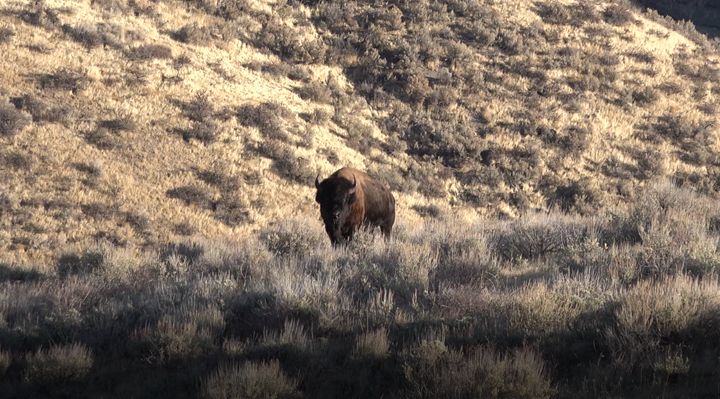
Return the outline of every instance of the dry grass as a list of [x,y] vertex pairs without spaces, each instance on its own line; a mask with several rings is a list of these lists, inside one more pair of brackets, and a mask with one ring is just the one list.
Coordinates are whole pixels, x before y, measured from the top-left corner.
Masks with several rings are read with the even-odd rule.
[[29,117],[14,108],[11,104],[5,102],[0,104],[0,135],[5,136],[13,136],[21,132],[31,121]]
[[71,344],[67,345],[56,345],[52,346],[48,349],[39,349],[35,352],[27,355],[25,360],[26,364],[24,375],[25,380],[33,384],[49,386],[53,386],[60,383],[83,380],[89,372],[93,365],[93,356],[91,351],[86,347],[80,344]]
[[248,362],[241,365],[227,366],[219,369],[216,374],[210,377],[205,384],[205,394],[208,398],[215,399],[244,398],[250,399],[271,398],[288,398],[297,397],[296,384],[283,373],[277,361],[266,363],[256,363]]
[[[720,173],[718,124],[720,60],[713,44],[689,25],[675,23],[625,2],[511,1],[329,2],[50,0],[27,4],[11,0],[0,14],[0,118],[0,391],[11,397],[63,396],[354,397],[657,397],[718,396],[718,238],[720,211],[716,204]],[[364,233],[346,248],[331,249],[317,215],[312,180],[346,164],[373,171],[392,187],[398,200],[398,227],[389,243]],[[682,188],[656,182],[667,178]]]
[[[362,397],[466,397],[470,396],[509,397],[591,396],[597,391],[616,396],[643,394],[676,397],[716,394],[718,341],[720,298],[717,218],[720,208],[708,198],[661,183],[639,194],[630,209],[619,208],[584,217],[555,214],[525,217],[513,222],[486,219],[471,223],[443,215],[420,225],[400,222],[390,243],[365,232],[345,248],[331,249],[319,223],[303,219],[284,222],[236,242],[186,241],[151,252],[137,252],[106,245],[59,257],[55,271],[47,274],[8,264],[0,268],[0,330],[7,367],[1,387],[26,397],[51,387],[62,387],[70,392],[89,387],[104,392],[97,378],[117,384],[133,381],[123,394],[139,396],[180,393],[225,397],[233,395],[331,397],[348,389]],[[67,378],[82,383],[68,386]]]
[[[434,217],[435,212],[412,211],[433,202],[454,212],[470,209],[480,214],[515,217],[536,209],[559,209],[588,215],[610,202],[624,201],[649,179],[670,177],[710,194],[718,173],[715,156],[717,122],[712,110],[718,108],[717,55],[693,33],[621,2],[516,2],[506,8],[486,0],[467,5],[452,1],[398,5],[387,10],[375,3],[351,2],[347,7],[325,2],[263,4],[250,1],[107,1],[78,4],[49,0],[35,4],[9,3],[0,19],[2,49],[13,56],[0,60],[7,76],[1,84],[12,105],[4,105],[3,140],[13,140],[12,154],[26,155],[40,148],[54,149],[32,157],[32,179],[19,167],[2,172],[10,193],[21,201],[31,194],[45,198],[83,198],[72,206],[107,202],[107,195],[157,217],[140,235],[113,224],[119,217],[72,223],[74,209],[61,214],[25,207],[13,208],[13,214],[33,219],[48,234],[51,245],[31,246],[21,253],[12,249],[12,259],[45,262],[68,241],[90,245],[99,237],[122,237],[131,245],[165,242],[191,230],[175,228],[185,222],[199,235],[221,239],[242,232],[257,231],[287,214],[306,215],[317,212],[312,201],[312,178],[349,164],[376,172],[397,192],[401,218]],[[195,170],[209,170],[216,160],[229,166],[234,176],[254,175],[256,182],[229,190],[207,188],[208,205],[178,208],[164,193],[197,184]],[[0,225],[0,247],[8,249],[23,231],[17,222]],[[57,167],[85,163],[102,160],[104,175],[94,178],[83,170]],[[596,44],[581,47],[576,39],[593,35]]]

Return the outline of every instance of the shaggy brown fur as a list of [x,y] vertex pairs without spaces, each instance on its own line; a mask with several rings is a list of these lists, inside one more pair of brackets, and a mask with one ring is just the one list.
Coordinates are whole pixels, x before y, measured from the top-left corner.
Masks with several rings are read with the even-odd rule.
[[363,172],[353,168],[346,167],[340,169],[321,182],[316,178],[316,200],[319,204],[326,231],[334,244],[351,239],[355,231],[363,227],[379,227],[386,238],[390,236],[395,218],[395,200],[391,192],[384,184]]

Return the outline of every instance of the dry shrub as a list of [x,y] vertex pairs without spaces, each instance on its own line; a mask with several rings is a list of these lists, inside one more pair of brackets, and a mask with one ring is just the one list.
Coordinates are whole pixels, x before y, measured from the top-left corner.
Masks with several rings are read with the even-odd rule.
[[186,223],[182,222],[184,223],[179,223],[174,226],[173,231],[176,234],[182,236],[188,236],[192,235],[196,232],[196,228],[190,224]]
[[116,208],[114,206],[97,202],[92,202],[94,203],[82,204],[80,207],[83,214],[92,218],[96,220],[106,220],[110,219],[114,216],[116,212]]
[[119,46],[118,39],[109,27],[103,25],[74,26],[64,24],[62,27],[62,31],[73,40],[87,48],[90,49],[102,46]]
[[546,374],[544,362],[538,353],[531,349],[517,349],[505,354],[501,354],[490,348],[480,347],[473,350],[467,355],[451,350],[422,351],[417,349],[411,351],[404,367],[405,375],[409,382],[414,397],[425,398],[445,397],[452,398],[485,397],[490,398],[547,398],[552,396],[554,391]]
[[294,350],[305,350],[309,348],[311,344],[311,341],[305,328],[301,322],[297,320],[289,319],[284,322],[283,327],[281,331],[274,331],[264,330],[263,335],[260,342],[262,346],[271,347],[284,347],[291,348]]
[[46,349],[39,349],[35,352],[26,355],[26,366],[23,376],[25,380],[33,384],[50,385],[69,382],[80,381],[84,379],[90,371],[94,363],[92,351],[80,343],[75,343],[66,345],[54,345]]
[[[134,339],[144,350],[147,361],[158,364],[165,364],[189,360],[207,353],[214,348],[213,338],[211,329],[194,320],[177,320],[172,317],[164,317],[155,325],[146,327],[134,333]],[[217,312],[217,316],[222,320],[222,315]]]
[[[472,235],[456,237],[451,233],[433,243],[433,247],[438,251],[437,268],[430,274],[431,280],[431,286],[447,286],[480,285],[495,279],[500,271],[498,258],[492,251],[487,241],[486,233],[481,231],[472,231]],[[439,221],[439,223],[452,223],[448,220]]]
[[325,110],[319,108],[310,113],[305,113],[300,115],[305,121],[313,124],[322,126],[329,122],[333,114]]
[[199,141],[206,145],[209,145],[217,141],[219,136],[221,133],[221,127],[213,120],[206,120],[199,122],[194,122],[191,128],[186,130],[182,130],[183,141],[184,140],[188,142],[194,139]]
[[29,24],[47,29],[52,29],[60,25],[59,10],[48,7],[43,0],[42,0],[29,3],[19,14],[20,19]]
[[354,353],[358,356],[363,357],[378,358],[382,358],[388,355],[390,347],[387,331],[383,328],[364,333],[358,336],[355,341]]
[[107,267],[107,263],[105,262],[106,254],[99,250],[88,250],[80,254],[72,253],[61,255],[57,261],[56,270],[58,274],[62,279],[72,275],[84,275],[97,272]]
[[146,213],[142,212],[137,212],[129,211],[122,213],[124,221],[134,229],[136,233],[144,233],[149,232],[151,225],[150,219]]
[[687,376],[690,370],[690,361],[688,357],[683,354],[682,346],[674,347],[672,346],[668,346],[663,353],[659,353],[653,361],[652,368],[654,372],[660,374],[661,377],[668,379]]
[[709,127],[713,125],[707,121],[693,120],[684,115],[677,115],[668,113],[659,117],[654,125],[655,131],[661,136],[672,140],[681,141],[687,139],[692,139]]
[[194,205],[200,208],[207,209],[211,207],[212,201],[208,192],[203,188],[195,186],[183,186],[170,189],[165,194],[170,198],[178,199],[184,202],[186,206]]
[[225,192],[221,195],[220,199],[213,204],[214,208],[214,217],[229,227],[235,227],[252,221],[251,211],[247,199],[236,193]]
[[53,73],[39,75],[38,79],[41,89],[46,90],[60,90],[71,91],[74,95],[84,90],[89,86],[89,78],[83,73],[65,69],[61,69]]
[[132,49],[128,52],[128,57],[134,60],[142,60],[163,59],[167,59],[172,58],[172,51],[170,47],[164,45],[158,44],[147,44],[136,47]]
[[[586,342],[596,337],[597,329],[605,320],[598,317],[614,298],[605,283],[589,274],[583,274],[578,277],[554,278],[552,282],[531,283],[515,290],[510,289],[490,299],[490,308],[486,310],[490,321],[479,326],[479,333],[488,335],[500,341],[512,342],[514,340],[537,340],[554,346],[549,346],[545,349],[557,353],[562,351],[561,343],[556,341],[558,336],[568,341]],[[581,317],[588,314],[596,315],[594,319],[585,319]],[[551,280],[549,272],[544,279]]]
[[260,154],[273,160],[273,169],[275,173],[284,178],[302,184],[309,184],[316,175],[316,171],[312,168],[309,160],[305,158],[297,156],[292,148],[279,139],[270,139],[262,142],[255,146],[254,150]]
[[668,170],[668,158],[665,152],[655,149],[647,149],[647,150],[639,152],[636,157],[640,174],[643,179],[651,179],[665,175]]
[[548,195],[548,205],[557,207],[564,212],[569,212],[574,211],[580,214],[586,215],[592,213],[600,207],[603,202],[604,194],[600,189],[596,181],[590,178],[585,178],[565,184],[558,184],[555,188],[553,192]]
[[0,378],[4,377],[8,369],[12,363],[12,357],[10,353],[2,350],[0,350]]
[[593,23],[598,21],[599,17],[593,5],[580,3],[580,4],[565,5],[556,1],[538,4],[536,12],[546,23],[558,25],[571,25],[577,27],[581,26],[585,23]]
[[605,9],[602,13],[603,18],[607,23],[618,26],[623,26],[635,21],[631,10],[629,6],[625,4],[612,4]]
[[290,118],[293,114],[288,108],[280,104],[269,102],[256,105],[247,104],[240,107],[237,112],[237,117],[239,122],[246,126],[256,127],[266,138],[286,139],[287,137],[282,126],[282,120]]
[[189,3],[210,14],[215,15],[228,21],[241,22],[240,18],[255,13],[247,0],[183,0],[187,3]]
[[10,42],[15,35],[15,31],[10,28],[6,26],[2,26],[1,28],[0,26],[0,44],[2,44]]
[[651,64],[655,62],[656,58],[652,53],[645,51],[637,50],[639,51],[635,51],[625,54],[629,57],[638,62],[647,64]]
[[10,152],[5,154],[0,157],[0,161],[9,169],[14,170],[27,171],[31,168],[33,164],[33,160],[28,156],[22,153],[18,152]]
[[211,399],[232,399],[236,398],[249,399],[275,399],[299,397],[297,389],[297,382],[286,375],[281,368],[277,359],[267,362],[247,362],[240,364],[222,366],[204,382],[203,389],[205,396]]
[[215,111],[213,106],[206,92],[200,92],[195,95],[191,101],[181,104],[183,115],[192,121],[199,122],[210,120],[213,116]]
[[29,94],[26,94],[22,96],[11,98],[11,102],[18,109],[29,113],[32,117],[34,123],[48,122],[53,123],[61,123],[65,121],[71,111],[68,109],[61,106],[53,106],[34,96]]
[[590,133],[587,128],[578,126],[570,126],[563,132],[558,132],[554,129],[541,125],[536,130],[536,132],[545,143],[551,145],[556,146],[563,150],[567,155],[579,153],[587,149]]
[[412,208],[415,212],[424,217],[437,218],[441,216],[443,212],[437,205],[431,204],[429,205],[414,205]]
[[85,135],[85,140],[90,144],[101,150],[111,150],[121,148],[123,144],[120,137],[107,128],[99,127],[98,128],[90,132]]
[[301,98],[305,100],[311,100],[320,103],[328,104],[332,103],[333,99],[333,91],[326,85],[318,82],[314,82],[297,89],[296,91]]
[[215,187],[223,191],[235,191],[239,189],[241,184],[240,179],[236,176],[227,174],[224,167],[217,165],[209,169],[195,172],[198,178],[207,184]]
[[644,281],[621,295],[619,307],[616,311],[616,323],[612,330],[608,331],[608,343],[613,351],[614,358],[619,364],[627,368],[637,364],[651,360],[656,353],[663,348],[664,343],[680,340],[702,346],[703,341],[717,338],[720,325],[720,288],[716,279],[697,280],[683,275],[659,281]]
[[206,45],[212,42],[214,38],[213,33],[210,27],[201,26],[196,23],[192,23],[183,26],[183,27],[171,33],[171,37],[175,40],[184,43],[198,45]]
[[550,254],[556,253],[570,244],[583,242],[588,233],[588,226],[576,219],[556,214],[530,216],[520,221],[507,223],[490,238],[490,246],[497,255],[505,259],[538,259]]
[[138,127],[134,120],[126,116],[113,119],[109,119],[98,122],[98,127],[107,129],[112,132],[129,131],[135,130]]
[[25,127],[31,123],[30,117],[26,114],[17,110],[12,104],[3,101],[0,102],[0,137],[2,136],[11,137],[21,132]]
[[315,40],[309,40],[299,29],[288,26],[280,18],[270,18],[263,26],[262,30],[257,34],[257,47],[262,48],[266,48],[285,61],[291,63],[315,63],[322,62],[325,56],[325,47],[321,41]]
[[265,228],[260,234],[260,238],[270,252],[281,256],[296,255],[307,255],[316,249],[321,247],[327,240],[325,233],[318,225],[316,228],[308,228],[307,221],[291,219],[280,222],[272,226]]
[[632,97],[636,105],[643,107],[649,106],[653,104],[658,100],[659,96],[656,90],[651,87],[647,86],[637,90],[632,91]]

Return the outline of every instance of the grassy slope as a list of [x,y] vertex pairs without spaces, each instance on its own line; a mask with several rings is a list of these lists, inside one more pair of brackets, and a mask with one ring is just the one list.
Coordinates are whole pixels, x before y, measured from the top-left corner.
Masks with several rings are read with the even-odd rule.
[[[585,211],[631,197],[637,185],[649,178],[670,175],[712,192],[717,171],[718,132],[714,114],[718,105],[717,54],[630,10],[633,22],[611,20],[604,16],[605,3],[584,10],[578,24],[569,24],[574,15],[558,3],[548,9],[528,3],[483,3],[479,11],[492,13],[476,27],[463,17],[444,34],[448,13],[460,3],[452,3],[434,20],[387,25],[380,13],[371,47],[381,51],[408,46],[421,52],[405,67],[389,65],[411,83],[381,76],[367,89],[354,71],[369,61],[364,55],[331,43],[333,38],[351,39],[352,31],[335,19],[329,5],[292,6],[272,3],[228,2],[248,10],[235,14],[180,2],[47,2],[43,10],[18,2],[5,3],[0,23],[14,33],[3,44],[1,93],[7,97],[28,95],[68,113],[61,123],[36,120],[17,135],[2,137],[4,162],[11,166],[20,158],[29,165],[2,168],[4,206],[0,241],[6,260],[44,263],[52,253],[72,245],[85,246],[97,239],[150,246],[180,238],[178,233],[221,239],[290,215],[313,215],[311,182],[316,170],[325,174],[346,163],[376,171],[399,191],[401,217],[410,220],[418,216],[409,209],[429,202],[513,216],[530,209],[554,206]],[[278,101],[290,111],[279,120],[281,146],[236,116],[240,106]],[[212,144],[183,139],[181,132],[194,126],[180,108],[198,93],[205,93],[214,113],[210,118],[218,128]],[[64,77],[41,77],[67,70],[82,77],[85,85],[74,92],[52,86]],[[462,35],[486,22],[499,39],[482,45]],[[285,76],[294,68],[261,48],[268,47],[287,60],[306,54],[319,63],[295,68],[295,81]],[[206,29],[199,39],[172,40],[171,35],[191,21]],[[229,188],[197,178],[202,171],[218,171],[237,181]],[[158,53],[141,60],[132,51],[142,45],[162,45],[170,49],[170,58]],[[105,120],[130,121],[128,131],[95,133]],[[440,48],[416,38],[418,28],[449,40]],[[412,126],[422,126],[430,120],[432,138],[412,136]],[[361,17],[372,5],[346,9],[348,20]],[[425,78],[446,70],[454,76],[449,84]],[[190,186],[199,190],[177,194],[188,201],[171,199],[168,191]],[[299,158],[278,165],[262,155],[283,159],[294,153]],[[302,45],[316,43],[324,56],[315,56]],[[480,151],[490,149],[494,160],[482,163]],[[460,147],[459,155],[445,155],[443,148]],[[318,122],[301,117],[318,110]],[[454,62],[448,48],[461,54]],[[366,93],[383,89],[385,97]]]
[[[226,397],[222,394],[288,397],[569,397],[717,397],[719,310],[718,208],[715,199],[651,181],[665,177],[712,196],[718,177],[716,112],[718,105],[717,53],[701,37],[657,17],[600,2],[589,8],[568,8],[576,3],[479,2],[475,8],[462,8],[469,2],[397,2],[400,11],[352,1],[339,10],[330,3],[282,4],[236,1],[218,3],[246,7],[240,12],[209,2],[49,1],[44,9],[9,1],[0,15],[0,94],[19,106],[2,104],[0,192],[0,390],[9,397],[103,396],[114,397]],[[399,194],[400,212],[395,240],[385,243],[363,235],[348,249],[332,250],[315,215],[311,184],[316,170],[326,174],[345,162],[379,172]],[[539,214],[513,221],[494,218],[555,206],[586,215]],[[428,203],[457,211],[416,223]],[[9,128],[25,120],[27,110],[34,118],[23,130]],[[319,64],[289,65],[292,60],[313,60]],[[205,28],[178,31],[192,21]],[[267,227],[276,218],[293,220]],[[355,33],[372,33],[365,43]]]
[[[231,112],[240,105],[272,101],[281,103],[294,113],[286,125],[305,130],[305,123],[295,115],[323,107],[300,99],[292,90],[297,83],[250,70],[242,65],[251,62],[273,62],[240,40],[215,41],[223,47],[183,45],[172,40],[167,33],[178,29],[187,20],[215,22],[199,12],[187,12],[179,2],[153,6],[158,15],[134,17],[121,12],[105,12],[84,2],[50,2],[47,8],[59,10],[62,24],[93,30],[96,25],[107,24],[122,31],[118,48],[95,47],[89,50],[60,33],[57,25],[44,28],[21,22],[17,16],[23,9],[20,2],[6,7],[2,25],[11,27],[15,34],[3,47],[3,93],[10,97],[29,95],[63,109],[69,115],[63,123],[34,123],[15,137],[4,137],[3,153],[19,154],[28,158],[31,168],[3,168],[3,193],[10,198],[9,217],[3,218],[2,251],[16,260],[31,259],[74,243],[86,246],[98,232],[104,232],[120,240],[138,244],[164,242],[173,239],[173,227],[181,222],[191,225],[198,234],[208,237],[226,237],[244,230],[244,226],[229,226],[213,218],[213,212],[182,206],[180,201],[168,198],[166,191],[179,187],[195,186],[211,197],[220,195],[196,177],[198,172],[214,169],[241,179],[231,201],[251,213],[251,222],[261,222],[311,209],[310,185],[290,184],[270,173],[267,161],[247,151],[245,144],[258,134],[239,125],[232,117],[221,122],[216,143],[207,146],[195,140],[187,144],[174,130],[191,126],[173,101],[190,101],[196,93],[205,91],[215,110]],[[78,72],[87,79],[87,87],[75,93],[65,90],[50,90],[39,87],[37,75],[52,74],[59,70]],[[147,43],[169,46],[175,59],[185,55],[191,64],[173,69],[173,59],[129,61],[123,51]],[[110,149],[94,147],[86,138],[103,121],[117,118],[132,121],[131,130],[109,135],[116,145]],[[314,148],[335,147],[341,162],[362,165],[362,157],[353,151],[344,149],[341,140],[324,130],[316,139]],[[121,212],[129,212],[147,220],[147,228],[132,229]],[[83,212],[82,205],[97,204],[113,208],[94,217],[92,211]],[[326,163],[314,160],[313,165],[327,173],[333,168]],[[80,165],[95,166],[97,175],[88,183],[88,170]],[[310,150],[299,150],[300,156],[315,160]],[[42,206],[49,201],[63,202],[57,206]],[[168,76],[178,77],[179,82],[163,81]],[[45,47],[40,53],[29,46]],[[318,68],[321,75],[328,68]]]

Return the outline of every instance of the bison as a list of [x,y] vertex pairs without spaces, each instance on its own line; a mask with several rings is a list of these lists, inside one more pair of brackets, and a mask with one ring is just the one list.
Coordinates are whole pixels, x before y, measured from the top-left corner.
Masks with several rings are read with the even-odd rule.
[[315,179],[316,193],[316,201],[320,206],[320,213],[325,225],[325,229],[333,245],[348,241],[358,229],[379,227],[385,238],[389,238],[392,230],[395,218],[395,200],[390,190],[379,181],[359,170],[347,167],[338,170],[320,183],[319,176]]

